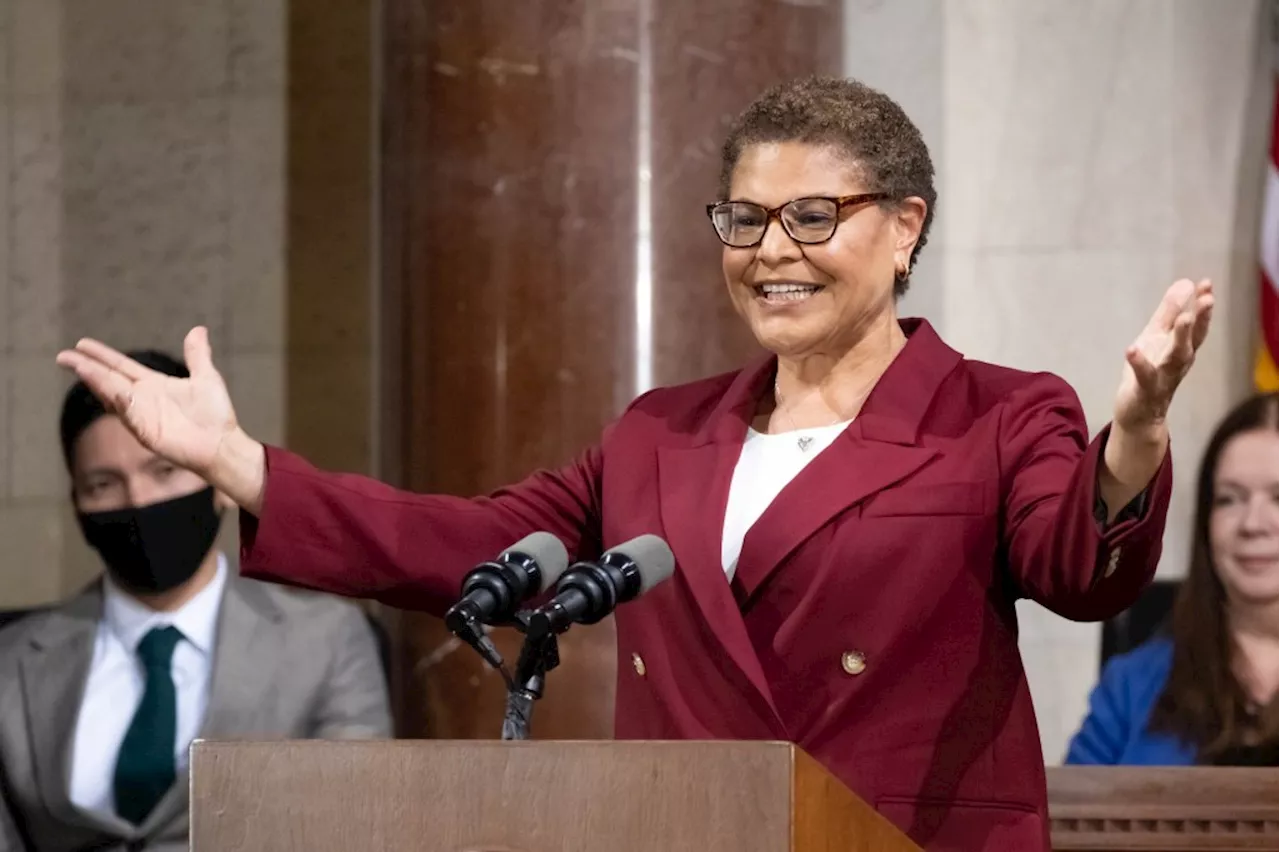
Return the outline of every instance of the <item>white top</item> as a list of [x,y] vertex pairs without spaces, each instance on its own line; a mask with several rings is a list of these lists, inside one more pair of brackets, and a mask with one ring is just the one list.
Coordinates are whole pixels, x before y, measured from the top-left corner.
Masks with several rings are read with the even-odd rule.
[[177,694],[177,722],[174,749],[177,768],[186,767],[188,746],[199,730],[207,710],[217,621],[227,576],[226,558],[219,553],[217,573],[213,581],[177,611],[160,613],[149,609],[104,577],[104,614],[98,628],[89,672],[75,727],[69,790],[70,801],[82,811],[116,816],[112,784],[120,746],[143,695],[145,683],[144,669],[135,652],[140,641],[153,627],[175,626],[185,637],[175,646],[171,666]]
[[[726,510],[722,541],[722,565],[728,579],[733,580],[745,535],[788,483],[814,458],[833,442],[852,421],[846,421],[831,425],[776,434],[765,434],[750,428],[732,478]],[[811,439],[804,450],[800,449],[799,442],[805,438]]]

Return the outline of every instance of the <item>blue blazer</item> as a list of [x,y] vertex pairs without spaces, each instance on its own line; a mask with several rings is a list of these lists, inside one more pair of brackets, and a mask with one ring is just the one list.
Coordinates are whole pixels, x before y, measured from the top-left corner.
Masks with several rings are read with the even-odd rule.
[[1149,732],[1147,728],[1151,713],[1164,688],[1172,666],[1173,646],[1169,638],[1161,635],[1141,645],[1132,651],[1112,658],[1106,664],[1099,682],[1091,694],[1089,715],[1070,743],[1065,763],[1070,764],[1176,766],[1196,764],[1195,748],[1170,734]]

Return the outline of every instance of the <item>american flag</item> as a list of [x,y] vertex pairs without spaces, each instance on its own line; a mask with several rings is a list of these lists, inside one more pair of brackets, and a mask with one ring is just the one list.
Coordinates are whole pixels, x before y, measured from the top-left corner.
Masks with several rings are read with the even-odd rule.
[[1262,229],[1260,243],[1259,319],[1261,332],[1255,363],[1254,378],[1258,391],[1277,391],[1277,315],[1278,311],[1277,290],[1278,246],[1280,244],[1280,218],[1278,214],[1277,141],[1277,122],[1280,117],[1280,103],[1274,104],[1270,128],[1269,164],[1262,217]]

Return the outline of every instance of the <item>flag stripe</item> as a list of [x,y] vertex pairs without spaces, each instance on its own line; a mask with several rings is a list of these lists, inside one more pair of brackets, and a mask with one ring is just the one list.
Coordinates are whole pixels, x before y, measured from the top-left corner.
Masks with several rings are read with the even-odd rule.
[[1278,357],[1277,324],[1280,312],[1277,295],[1277,284],[1280,280],[1276,269],[1280,262],[1280,204],[1278,200],[1277,150],[1280,139],[1280,82],[1276,87],[1269,131],[1268,162],[1259,247],[1259,297],[1258,302],[1260,339],[1254,365],[1254,381],[1258,390],[1267,392],[1276,390]]
[[1255,388],[1260,392],[1275,392],[1278,387],[1278,380],[1276,363],[1260,344],[1255,358],[1254,373]]
[[1262,231],[1260,237],[1260,255],[1262,271],[1266,279],[1261,283],[1265,286],[1269,285],[1273,291],[1279,278],[1277,274],[1278,257],[1280,257],[1280,208],[1278,208],[1278,191],[1280,187],[1274,162],[1269,170],[1262,217]]
[[1260,310],[1262,335],[1266,350],[1274,363],[1277,358],[1277,313],[1280,312],[1275,285],[1265,280],[1261,281],[1260,294]]

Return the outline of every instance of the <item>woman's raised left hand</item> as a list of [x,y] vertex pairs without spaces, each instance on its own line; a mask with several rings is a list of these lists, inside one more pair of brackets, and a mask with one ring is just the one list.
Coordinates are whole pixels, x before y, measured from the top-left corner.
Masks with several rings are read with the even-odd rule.
[[1193,364],[1197,351],[1207,336],[1214,302],[1212,281],[1205,279],[1197,283],[1182,278],[1169,287],[1151,318],[1125,353],[1125,366],[1115,401],[1113,427],[1137,434],[1164,429],[1167,413],[1177,388]]

